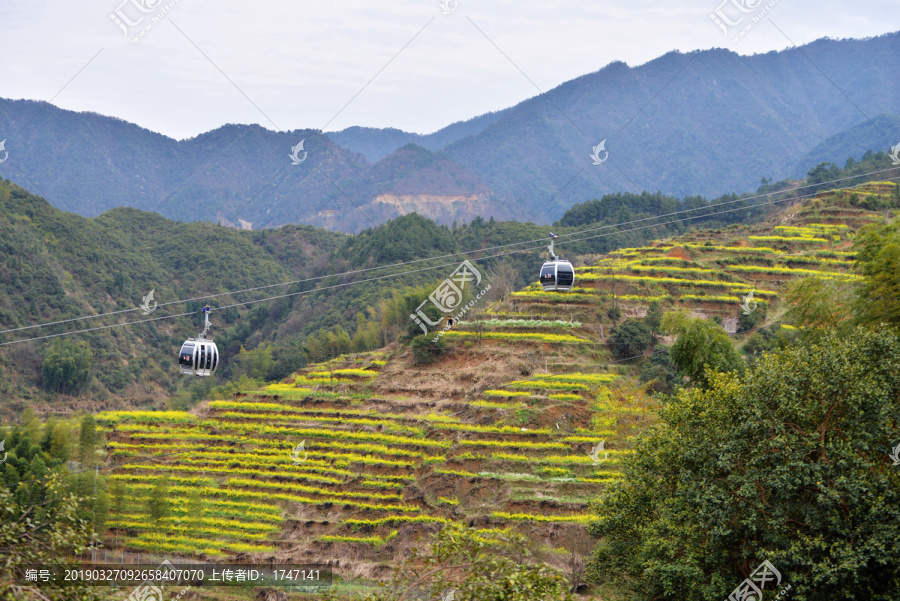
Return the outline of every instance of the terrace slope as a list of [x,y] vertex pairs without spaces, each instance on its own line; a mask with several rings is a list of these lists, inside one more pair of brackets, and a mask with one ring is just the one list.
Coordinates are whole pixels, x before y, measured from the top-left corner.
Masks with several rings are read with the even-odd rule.
[[[513,293],[446,333],[448,352],[431,366],[416,365],[410,348],[394,344],[375,352],[346,355],[304,369],[281,382],[204,404],[192,412],[109,412],[97,416],[107,427],[108,451],[118,465],[111,477],[126,484],[124,509],[110,518],[110,537],[133,549],[159,550],[211,558],[247,554],[260,560],[329,561],[351,577],[382,577],[444,521],[458,521],[478,529],[513,528],[531,537],[545,562],[562,569],[567,540],[591,518],[587,504],[618,478],[635,436],[652,422],[657,401],[636,383],[634,362],[613,362],[604,342],[609,327],[600,316],[615,301],[630,315],[643,315],[651,301],[721,318],[732,333],[743,298],[752,291],[769,324],[779,320],[778,299],[788,281],[808,275],[852,279],[852,236],[857,229],[880,218],[879,208],[900,206],[900,185],[872,182],[851,190],[832,191],[786,208],[767,224],[702,231],[597,258],[579,257],[577,287],[569,294],[545,294],[535,285]],[[143,501],[161,478],[167,478],[171,498],[194,495],[194,502],[175,503],[172,515],[155,526],[141,516]]]

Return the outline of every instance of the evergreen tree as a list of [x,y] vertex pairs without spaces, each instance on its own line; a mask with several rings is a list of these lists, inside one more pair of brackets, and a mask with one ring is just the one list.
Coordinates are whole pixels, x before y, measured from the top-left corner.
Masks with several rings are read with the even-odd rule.
[[88,414],[83,417],[80,424],[79,447],[79,461],[86,465],[93,465],[95,458],[97,439],[96,423],[93,417]]
[[860,321],[867,324],[887,323],[895,328],[900,328],[900,223],[864,228],[859,234],[854,246],[857,251],[857,271],[865,278],[859,288],[855,309]]
[[710,372],[742,371],[746,364],[736,350],[724,329],[710,320],[699,318],[691,318],[686,311],[667,312],[663,317],[661,327],[666,334],[678,336],[670,351],[670,356],[682,375],[688,377],[693,384],[703,386],[708,383]]
[[61,463],[64,463],[70,459],[72,443],[69,428],[65,423],[56,423],[50,434],[50,443],[48,451],[50,455]]
[[65,394],[77,394],[90,382],[91,376],[90,370],[92,357],[90,349],[85,341],[74,342],[67,339],[57,338],[50,346],[45,355],[42,367],[42,377],[45,388]]
[[663,311],[658,301],[650,301],[646,315],[644,318],[644,322],[650,329],[650,330],[654,335],[660,332],[661,321],[663,313]]
[[167,478],[163,478],[158,479],[154,485],[150,490],[148,496],[145,500],[145,510],[147,517],[149,523],[158,540],[160,536],[164,534],[165,528],[163,524],[164,520],[170,516],[172,511],[169,495],[169,484]]
[[610,345],[615,355],[620,359],[631,358],[636,358],[642,355],[645,350],[652,344],[653,337],[649,326],[641,320],[635,319],[626,319],[621,325],[616,328],[610,339]]
[[123,481],[116,479],[114,479],[109,482],[108,489],[108,493],[110,505],[109,509],[113,514],[120,515],[123,513],[126,490]]
[[272,345],[261,345],[252,351],[246,351],[242,345],[236,359],[244,374],[251,378],[265,380],[269,379],[271,373],[275,366]]
[[[900,337],[883,326],[873,331],[830,332],[818,340],[765,355],[742,376],[736,372],[711,374],[708,388],[684,388],[660,410],[660,421],[644,434],[633,455],[624,461],[624,479],[608,488],[601,502],[593,505],[598,517],[590,532],[602,540],[588,570],[592,580],[617,584],[627,601],[674,600],[722,601],[764,560],[770,561],[791,584],[790,599],[859,599],[893,601],[900,598],[900,492],[890,454],[900,421]],[[766,589],[763,598],[776,598],[778,591]]]

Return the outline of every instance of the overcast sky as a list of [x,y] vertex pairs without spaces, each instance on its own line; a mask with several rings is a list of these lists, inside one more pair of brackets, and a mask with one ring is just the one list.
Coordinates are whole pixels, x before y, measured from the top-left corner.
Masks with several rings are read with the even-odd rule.
[[[450,13],[444,15],[439,0],[343,0],[329,3],[304,0],[67,0],[0,0],[0,98],[48,100],[63,108],[112,115],[181,140],[228,123],[258,123],[270,129],[290,130],[308,128],[336,131],[352,125],[395,128],[427,134],[453,122],[503,108],[619,59],[634,67],[674,49],[684,51],[724,46],[743,55],[785,49],[791,44],[767,19],[771,18],[798,46],[822,37],[842,38],[875,36],[900,29],[900,3],[895,0],[731,0],[631,1],[551,0],[445,0]],[[743,15],[735,6],[742,3],[760,10],[773,3],[767,14],[737,41],[725,36],[709,16],[717,9],[734,22]],[[751,20],[746,16],[731,34]]]

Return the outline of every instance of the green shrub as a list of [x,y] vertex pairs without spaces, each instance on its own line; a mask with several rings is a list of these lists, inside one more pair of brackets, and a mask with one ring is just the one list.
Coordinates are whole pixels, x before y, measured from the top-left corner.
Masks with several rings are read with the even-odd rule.
[[743,310],[739,310],[737,328],[738,333],[755,329],[758,326],[765,321],[766,313],[766,305],[759,303],[755,310],[748,314],[745,314]]
[[652,343],[653,339],[651,329],[647,324],[640,320],[634,319],[626,319],[620,326],[616,328],[610,340],[610,345],[615,355],[620,358],[628,358],[640,356]]
[[690,378],[692,384],[703,386],[708,384],[710,372],[744,371],[745,363],[735,349],[729,337],[723,328],[709,320],[701,318],[692,318],[687,311],[667,312],[663,317],[661,328],[666,334],[679,336],[669,351],[672,361],[682,375]]
[[415,336],[411,342],[411,347],[416,365],[424,365],[432,363],[440,359],[446,351],[446,347],[442,337],[435,339],[435,335],[431,334]]
[[642,367],[640,375],[640,382],[645,383],[652,382],[650,389],[663,394],[672,394],[675,388],[681,381],[677,368],[672,361],[667,347],[658,346],[648,361]]

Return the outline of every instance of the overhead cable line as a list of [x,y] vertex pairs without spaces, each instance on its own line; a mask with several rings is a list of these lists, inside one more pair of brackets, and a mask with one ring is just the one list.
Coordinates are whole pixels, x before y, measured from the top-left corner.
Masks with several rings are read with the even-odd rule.
[[[538,250],[544,246],[545,239],[538,239],[439,256],[413,260],[380,267],[375,267],[283,283],[227,292],[165,303],[160,306],[218,297],[329,278],[342,276],[448,258],[468,254],[482,253],[485,251],[532,243],[541,242],[538,246],[478,257],[486,259]],[[638,227],[578,238],[568,241],[576,242],[657,227],[734,212],[753,209],[785,202],[801,200],[815,196],[818,192],[804,195],[794,196],[736,208],[677,219],[661,223],[654,223]],[[452,266],[455,264],[443,264],[409,271],[404,271],[371,278],[326,286],[304,291],[272,296],[213,308],[219,310],[332,289]],[[768,194],[742,198],[703,207],[699,207],[620,223],[595,227],[559,235],[561,238],[648,221],[705,209],[711,209],[777,193]],[[175,318],[194,314],[189,312],[155,318],[108,325],[62,333],[5,342],[0,343],[0,346],[38,340]],[[0,334],[80,320],[140,310],[136,308],[101,314],[0,331]],[[860,174],[852,177],[882,173],[888,170]],[[792,189],[793,191],[812,186],[805,186]],[[900,176],[886,180],[900,179]]]
[[[544,242],[543,238],[475,249],[385,265],[296,280],[172,301],[156,304],[157,308],[166,306],[210,299],[224,296],[312,282],[333,277],[349,276],[372,271],[406,266],[423,262],[479,253],[515,246]],[[743,197],[719,203],[688,209],[612,224],[583,229],[578,231],[560,234],[559,238],[566,238],[589,232],[619,227],[727,205],[796,191],[871,175],[876,175],[897,170],[895,167],[887,169],[859,174],[789,189]],[[3,334],[84,320],[140,311],[140,306],[130,309],[126,309],[12,328],[0,331]],[[741,209],[752,209],[775,203],[781,200],[755,204]],[[794,197],[789,198],[795,200],[808,196]],[[713,213],[704,216],[711,216],[719,213]]]

